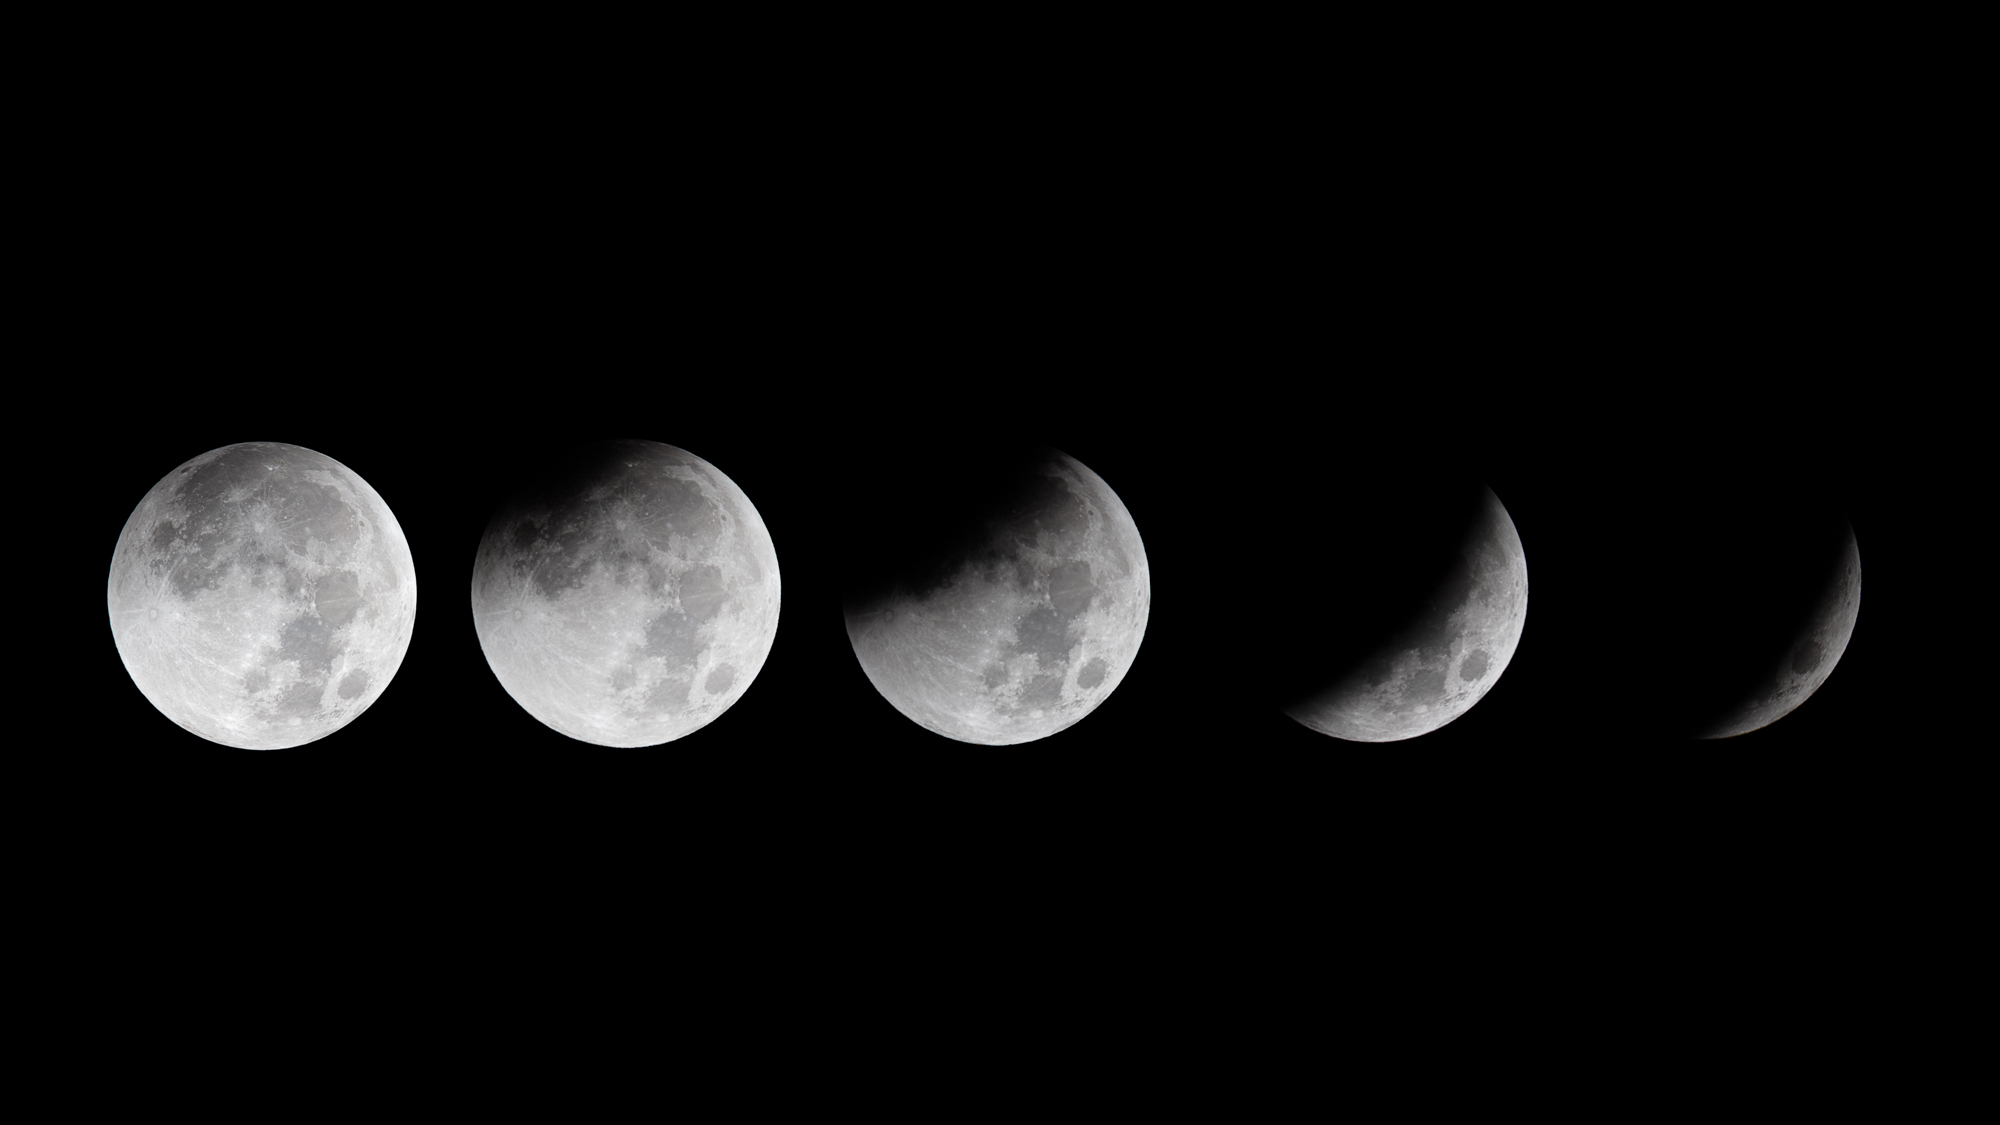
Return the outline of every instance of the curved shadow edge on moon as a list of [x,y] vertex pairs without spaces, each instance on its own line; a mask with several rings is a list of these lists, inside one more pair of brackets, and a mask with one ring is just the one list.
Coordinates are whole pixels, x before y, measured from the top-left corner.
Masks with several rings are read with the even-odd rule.
[[1051,485],[1039,506],[997,530],[982,558],[966,561],[951,580],[926,596],[898,595],[864,612],[851,609],[844,615],[850,643],[869,683],[902,715],[933,733],[964,743],[1010,746],[1047,737],[1078,723],[1109,697],[1127,675],[1143,639],[1150,610],[1150,574],[1144,547],[1129,511],[1104,480],[1076,459],[1052,450],[1042,474]]
[[565,736],[604,747],[635,748],[672,742],[705,727],[740,700],[763,668],[774,643],[781,605],[780,568],[771,534],[750,499],[727,475],[692,452],[652,441],[607,441],[565,451],[532,470],[528,483],[496,513],[481,539],[470,589],[476,634],[490,668],[509,696],[540,723]]
[[417,582],[409,543],[383,498],[356,473],[324,454],[284,443],[250,442],[218,448],[184,463],[151,488],[128,518],[115,549],[106,592],[110,621],[121,660],[142,694],[175,724],[207,740],[242,749],[280,749],[308,743],[340,730],[376,702],[398,671],[412,639]]
[[1847,648],[1857,620],[1861,593],[1861,569],[1857,543],[1851,525],[1847,526],[1839,569],[1824,591],[1810,620],[1767,676],[1762,686],[1697,737],[1711,740],[1738,736],[1770,725],[1799,707],[1823,685]]
[[1526,556],[1516,528],[1497,496],[1488,489],[1480,520],[1459,550],[1457,567],[1416,622],[1355,670],[1331,683],[1326,689],[1284,710],[1289,717],[1316,732],[1351,741],[1387,742],[1411,739],[1441,728],[1466,713],[1488,693],[1512,660],[1524,626],[1528,594]]

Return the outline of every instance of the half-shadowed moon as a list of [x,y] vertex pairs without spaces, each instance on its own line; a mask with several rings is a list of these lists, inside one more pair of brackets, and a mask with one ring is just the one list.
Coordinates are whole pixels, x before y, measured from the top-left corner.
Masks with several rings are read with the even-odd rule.
[[1148,558],[1132,516],[1110,485],[1081,461],[1053,449],[1011,449],[940,453],[893,493],[893,505],[869,509],[850,550],[844,609],[848,637],[866,678],[896,711],[928,730],[962,742],[1004,746],[1044,738],[1076,724],[1105,701],[1129,672],[1145,634],[1152,599]]

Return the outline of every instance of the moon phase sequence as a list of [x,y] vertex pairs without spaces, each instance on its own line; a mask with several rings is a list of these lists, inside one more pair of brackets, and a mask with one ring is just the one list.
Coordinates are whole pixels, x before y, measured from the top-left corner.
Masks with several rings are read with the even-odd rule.
[[[779,561],[772,534],[748,495],[716,466],[671,444],[599,441],[518,466],[519,486],[490,517],[473,558],[470,611],[487,668],[528,717],[572,739],[609,747],[660,746],[709,726],[742,700],[772,655],[782,605]],[[380,493],[331,456],[285,443],[248,441],[187,460],[149,490],[119,532],[106,592],[115,645],[132,682],[159,713],[206,740],[250,750],[298,746],[341,731],[380,698],[402,666],[413,634],[417,579],[410,544]],[[1037,742],[1090,719],[1133,674],[1152,614],[1152,566],[1132,513],[1106,480],[1074,456],[1044,448],[998,458],[979,480],[984,453],[897,480],[892,505],[864,509],[853,539],[806,561],[843,577],[840,629],[864,679],[902,719],[953,742],[998,746]],[[1351,503],[1337,522],[1300,518],[1293,547],[1261,556],[1282,561],[1284,603],[1229,658],[1257,669],[1236,687],[1266,693],[1214,704],[1286,717],[1338,741],[1385,743],[1423,737],[1465,716],[1495,689],[1519,652],[1529,607],[1526,549],[1507,506],[1474,479],[1444,497],[1429,491],[1387,523]],[[1854,637],[1862,583],[1858,541],[1844,519],[1775,515],[1749,502],[1682,548],[1634,564],[1658,520],[1639,515],[1614,554],[1663,591],[1659,682],[1631,701],[1662,734],[1727,739],[1771,726],[1821,690]]]

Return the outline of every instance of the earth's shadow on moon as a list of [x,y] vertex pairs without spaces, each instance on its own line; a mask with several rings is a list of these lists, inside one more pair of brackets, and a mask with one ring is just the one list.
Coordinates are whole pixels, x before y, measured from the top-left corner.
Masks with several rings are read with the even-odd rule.
[[920,470],[883,483],[886,505],[857,495],[854,511],[871,516],[856,532],[863,536],[858,550],[840,553],[841,610],[848,615],[874,614],[898,599],[930,597],[951,583],[968,563],[997,577],[1012,561],[998,543],[998,534],[1008,523],[1028,518],[1055,499],[1056,485],[1041,470],[1057,452],[1045,446],[976,440],[916,447],[911,460]]
[[873,688],[905,718],[948,739],[986,745],[1012,745],[1046,738],[1087,718],[1122,683],[1144,635],[1151,599],[1150,567],[1139,531],[1114,488],[1092,467],[1051,446],[959,433],[948,442],[914,443],[906,449],[904,474],[871,480],[881,493],[856,496],[852,549],[842,552],[839,582],[841,612],[853,653]]
[[1490,531],[1494,494],[1476,474],[1382,466],[1359,458],[1334,456],[1304,466],[1295,462],[1272,476],[1262,532],[1269,537],[1268,574],[1288,576],[1267,586],[1280,595],[1256,618],[1261,626],[1257,649],[1264,654],[1263,700],[1266,705],[1293,714],[1335,685],[1370,672],[1389,650],[1442,624],[1444,613],[1465,600],[1467,577],[1461,552],[1470,540]]
[[[1828,496],[1806,484],[1773,490],[1758,487],[1754,475],[1725,479],[1700,473],[1643,482],[1632,510],[1647,513],[1645,525],[1624,528],[1632,556],[1641,560],[1633,577],[1647,588],[1663,628],[1648,654],[1653,726],[1672,737],[1709,739],[1751,733],[1775,723],[1806,702],[1822,686],[1844,650],[1858,601],[1858,576],[1847,611],[1827,618],[1829,595],[1837,593],[1853,556],[1853,530],[1844,512]],[[1820,674],[1821,683],[1782,706],[1754,706],[1775,688],[1774,668]],[[1826,643],[1814,643],[1815,632],[1827,632]]]
[[651,440],[595,440],[553,448],[523,467],[514,489],[498,503],[480,539],[470,586],[475,627],[486,662],[512,699],[543,725],[578,740],[615,747],[653,746],[679,739],[709,724],[737,703],[763,666],[775,635],[780,595],[778,564],[768,529],[749,498],[721,469],[692,452]]

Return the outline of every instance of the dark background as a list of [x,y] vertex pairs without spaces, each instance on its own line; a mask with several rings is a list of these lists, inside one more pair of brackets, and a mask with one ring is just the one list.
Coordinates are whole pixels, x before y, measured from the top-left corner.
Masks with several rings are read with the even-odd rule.
[[[1908,133],[1853,106],[1709,113],[1673,81],[1621,98],[1523,75],[1432,104],[1413,86],[1333,80],[1319,67],[1261,71],[1229,96],[1202,80],[1107,89],[1062,106],[938,101],[890,89],[875,107],[804,97],[755,110],[738,89],[693,100],[645,87],[562,108],[477,87],[372,113],[339,98],[256,118],[255,97],[198,113],[121,100],[49,172],[64,206],[36,218],[62,245],[40,288],[55,349],[20,425],[49,431],[49,477],[90,484],[62,513],[79,565],[51,603],[71,644],[30,690],[69,718],[42,729],[18,792],[50,823],[24,861],[49,880],[51,916],[135,980],[182,973],[162,936],[291,959],[280,973],[451,982],[477,1013],[577,980],[619,996],[701,986],[767,991],[835,1039],[881,975],[924,985],[913,1028],[961,1015],[956,988],[1060,985],[1050,1014],[1098,1005],[1129,1017],[1244,1006],[1281,1021],[1339,1019],[1340,996],[1368,994],[1420,1022],[1427,992],[1504,1039],[1563,980],[1580,1030],[1634,1012],[1629,992],[1716,988],[1811,1016],[1854,999],[1823,983],[1917,899],[1906,877],[1956,830],[1932,800],[1954,763],[1916,642],[1935,556],[1907,502],[1940,479],[1932,419],[1953,409],[1937,327],[1964,313],[1964,298],[1914,298],[1902,247],[1923,240],[1923,213],[1878,191]],[[481,657],[468,611],[469,565],[486,517],[520,465],[556,443],[612,435],[677,443],[730,474],[761,511],[782,562],[784,608],[771,658],[736,706],[686,740],[640,751],[592,747],[549,732],[503,694]],[[188,457],[245,439],[293,442],[337,458],[381,492],[412,541],[420,598],[409,656],[377,704],[342,731],[307,746],[256,755],[203,742],[151,709],[121,667],[103,615],[105,569],[122,523],[147,489]],[[1120,493],[1146,541],[1155,595],[1145,643],[1123,684],[1093,715],[1051,739],[1006,749],[966,746],[921,731],[874,693],[849,651],[829,576],[898,511],[897,483],[926,470],[905,451],[959,431],[1042,441],[1080,458]],[[1484,480],[1507,506],[1526,548],[1532,596],[1520,649],[1490,694],[1454,724],[1411,742],[1359,746],[1316,735],[1278,714],[1260,688],[1291,598],[1314,582],[1313,552],[1378,551],[1370,511],[1422,511],[1426,479]],[[1825,687],[1770,729],[1712,744],[1660,736],[1659,663],[1698,658],[1657,594],[1703,526],[1660,516],[1646,498],[1679,487],[1749,507],[1829,494],[1854,522],[1865,576],[1858,628]],[[642,120],[597,112],[622,96]]]

